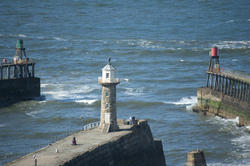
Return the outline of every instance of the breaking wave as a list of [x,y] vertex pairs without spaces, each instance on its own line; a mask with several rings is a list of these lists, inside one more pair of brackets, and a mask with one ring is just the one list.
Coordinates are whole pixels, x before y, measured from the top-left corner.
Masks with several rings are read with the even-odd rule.
[[124,94],[131,96],[141,96],[143,94],[144,88],[145,87],[140,87],[142,88],[125,88],[125,90]]
[[84,99],[80,100],[75,100],[76,103],[82,103],[90,105],[93,104],[99,100],[96,99]]
[[185,105],[187,110],[191,110],[194,105],[195,107],[195,105],[197,102],[197,97],[195,96],[191,96],[189,97],[184,97],[179,100],[180,101],[174,102],[164,102],[167,104],[181,105]]
[[36,111],[26,112],[25,114],[31,117],[36,118],[37,118],[37,115],[45,111],[43,110],[38,110],[40,111]]

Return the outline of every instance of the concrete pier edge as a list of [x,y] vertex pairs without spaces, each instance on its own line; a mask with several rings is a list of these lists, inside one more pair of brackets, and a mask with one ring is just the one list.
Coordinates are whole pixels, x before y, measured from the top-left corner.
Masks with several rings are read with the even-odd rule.
[[[139,120],[139,123],[135,125],[129,125],[118,123],[120,130],[115,132],[107,133],[100,132],[100,130],[98,127],[88,130],[84,131],[80,131],[47,146],[39,150],[26,155],[18,159],[6,164],[5,166],[19,166],[17,165],[33,166],[35,161],[34,160],[33,155],[37,156],[38,165],[63,166],[93,165],[98,166],[112,165],[115,166],[126,166],[134,163],[138,166],[152,166],[156,165],[161,166],[165,166],[166,164],[161,141],[153,138],[150,128],[146,120]],[[77,145],[71,145],[71,142],[74,135],[77,141]],[[59,152],[58,154],[56,151],[57,147]]]

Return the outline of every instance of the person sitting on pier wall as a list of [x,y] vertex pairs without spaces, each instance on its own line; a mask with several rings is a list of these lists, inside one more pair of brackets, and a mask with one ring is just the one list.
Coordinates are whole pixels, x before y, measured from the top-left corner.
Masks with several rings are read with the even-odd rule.
[[129,125],[132,125],[137,124],[138,119],[137,121],[134,116],[132,118],[130,115],[129,120]]

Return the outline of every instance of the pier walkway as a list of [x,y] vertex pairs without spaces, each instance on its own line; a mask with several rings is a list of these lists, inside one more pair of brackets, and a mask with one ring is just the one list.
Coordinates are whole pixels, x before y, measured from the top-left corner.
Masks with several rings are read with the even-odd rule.
[[[118,121],[119,130],[112,132],[102,132],[102,130],[98,128],[94,128],[89,130],[81,131],[65,138],[48,146],[9,163],[5,166],[76,166],[125,166],[131,165],[142,166],[165,166],[166,164],[161,141],[153,138],[150,128],[146,120],[138,120],[136,124],[128,125],[129,121],[119,120]],[[74,136],[76,139],[76,145],[72,145]]]
[[[30,154],[27,155],[8,164],[5,166],[34,166],[35,161],[34,156],[35,155],[36,155],[37,161],[37,165],[42,166],[54,166],[63,165],[66,161],[70,161],[71,159],[76,157],[83,153],[88,152],[88,151],[108,142],[114,138],[119,137],[121,137],[133,131],[129,130],[132,126],[130,125],[121,125],[119,126],[121,130],[122,131],[108,133],[108,134],[100,132],[101,131],[97,128],[92,129],[84,131],[81,131],[65,138],[61,140]],[[77,145],[72,145],[72,140],[73,136],[76,137],[76,141]]]

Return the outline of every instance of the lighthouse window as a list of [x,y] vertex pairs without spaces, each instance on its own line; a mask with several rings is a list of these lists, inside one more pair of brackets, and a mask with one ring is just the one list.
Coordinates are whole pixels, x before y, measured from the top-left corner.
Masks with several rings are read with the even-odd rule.
[[109,106],[109,104],[106,104],[105,106],[106,110]]
[[106,73],[106,78],[109,78],[109,73]]

